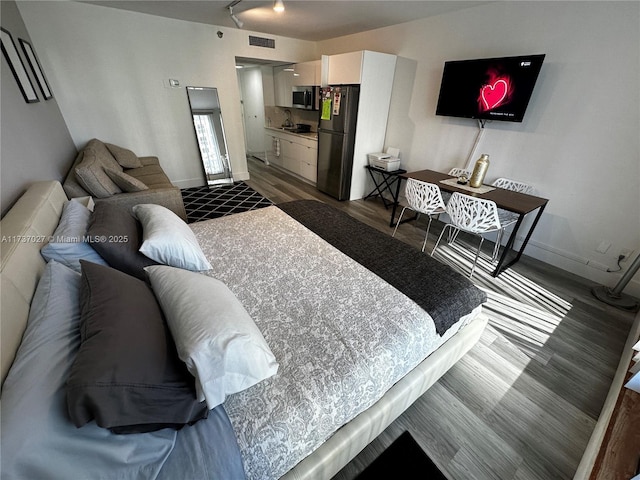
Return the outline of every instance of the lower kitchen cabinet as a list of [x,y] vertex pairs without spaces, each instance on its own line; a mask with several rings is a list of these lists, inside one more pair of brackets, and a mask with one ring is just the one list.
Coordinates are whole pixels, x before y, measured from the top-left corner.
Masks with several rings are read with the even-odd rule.
[[[315,184],[317,179],[317,141],[314,139],[291,134],[283,131],[275,131],[272,129],[266,129],[266,144],[267,150],[266,155],[269,163],[278,166]],[[276,143],[277,139],[279,142],[279,148]]]

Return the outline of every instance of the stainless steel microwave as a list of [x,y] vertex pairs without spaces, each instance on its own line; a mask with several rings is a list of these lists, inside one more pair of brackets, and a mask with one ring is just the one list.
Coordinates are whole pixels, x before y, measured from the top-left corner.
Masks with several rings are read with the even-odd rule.
[[292,107],[301,109],[312,110],[319,110],[320,100],[320,90],[318,86],[294,86],[292,92]]

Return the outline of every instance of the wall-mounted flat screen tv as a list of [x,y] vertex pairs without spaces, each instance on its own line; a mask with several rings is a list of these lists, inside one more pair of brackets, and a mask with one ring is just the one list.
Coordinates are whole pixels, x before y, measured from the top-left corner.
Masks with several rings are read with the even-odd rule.
[[445,62],[440,91],[435,115],[502,121],[522,122],[545,56],[543,53],[535,55],[493,58]]

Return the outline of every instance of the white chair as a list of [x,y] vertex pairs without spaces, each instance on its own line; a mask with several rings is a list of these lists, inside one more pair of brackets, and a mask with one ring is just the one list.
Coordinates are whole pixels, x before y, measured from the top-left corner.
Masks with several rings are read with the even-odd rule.
[[444,202],[439,188],[437,185],[420,181],[412,178],[408,178],[405,189],[405,194],[408,204],[402,210],[391,237],[395,236],[398,227],[407,208],[415,211],[418,215],[422,213],[426,214],[429,220],[422,248],[423,253],[425,248],[432,219],[432,215],[438,215],[446,211]]
[[471,176],[471,172],[465,169],[455,167],[457,168],[452,168],[448,173],[448,175],[456,177],[465,176],[469,179]]
[[533,187],[523,182],[522,182],[502,177],[495,180],[492,184],[492,186],[527,194],[533,194]]
[[[531,185],[518,181],[502,177],[495,180],[492,184],[492,186],[508,190],[526,194],[533,194],[534,189]],[[503,235],[503,234],[507,227],[517,222],[519,215],[513,212],[501,209],[498,209],[499,218],[502,226],[502,230],[499,234],[497,241],[498,249]]]
[[[431,253],[432,257],[439,244],[445,232],[450,228],[449,243],[454,243],[460,230],[480,237],[480,242],[472,266],[469,278],[471,278],[474,272],[484,239],[483,234],[491,232],[498,232],[499,236],[502,228],[498,215],[496,203],[492,201],[454,192],[451,197],[447,205],[446,210],[450,218],[450,222],[445,225]],[[497,257],[499,242],[496,242],[491,260],[494,261]]]

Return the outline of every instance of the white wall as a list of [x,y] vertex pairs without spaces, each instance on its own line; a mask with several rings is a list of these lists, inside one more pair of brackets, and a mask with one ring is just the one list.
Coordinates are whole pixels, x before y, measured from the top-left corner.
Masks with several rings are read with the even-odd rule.
[[[76,146],[81,147],[89,140],[95,137],[129,148],[140,155],[157,155],[171,180],[180,187],[205,184],[189,111],[185,86],[217,87],[224,119],[233,174],[236,180],[248,178],[239,92],[235,66],[235,56],[275,60],[300,61],[309,59],[314,53],[315,44],[275,36],[276,49],[248,46],[248,35],[252,32],[169,19],[82,3],[61,1],[45,2],[22,1],[17,3],[28,30],[38,48],[38,53]],[[169,78],[180,80],[181,89],[168,88]],[[223,38],[218,38],[217,31],[223,32]]]
[[[450,60],[539,53],[547,55],[524,122],[520,124],[493,122],[488,124],[478,152],[492,155],[487,180],[503,176],[527,181],[535,186],[539,195],[551,199],[526,251],[530,255],[605,285],[615,285],[621,274],[606,273],[593,267],[594,262],[614,269],[619,251],[626,248],[636,251],[625,267],[640,253],[640,101],[639,94],[640,66],[640,3],[636,2],[497,2],[435,17],[318,43],[320,55],[367,49],[399,55],[385,145],[398,146],[402,150],[403,167],[411,171],[427,168],[444,171],[455,166],[464,166],[478,130],[473,120],[438,117],[434,115],[444,61]],[[636,275],[624,292],[640,297],[640,275]],[[605,255],[594,251],[602,240],[613,245]]]

